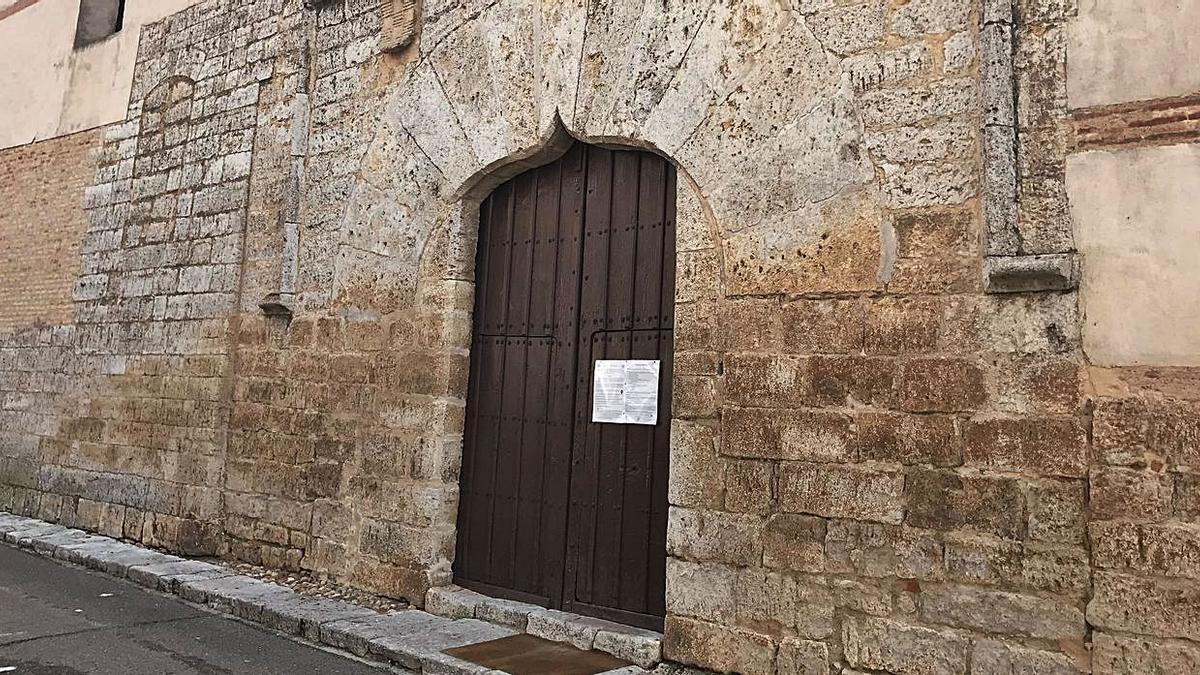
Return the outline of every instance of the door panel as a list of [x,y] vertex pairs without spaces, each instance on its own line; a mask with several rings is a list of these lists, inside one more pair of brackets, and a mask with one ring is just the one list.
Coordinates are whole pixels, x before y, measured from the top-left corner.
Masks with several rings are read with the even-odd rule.
[[[559,161],[523,174],[496,189],[481,207],[474,336],[472,345],[455,578],[458,583],[481,591],[646,626],[660,627],[664,606],[674,269],[675,168],[650,153],[608,150],[576,143]],[[655,427],[590,423],[592,363],[599,358],[662,359],[659,422]]]

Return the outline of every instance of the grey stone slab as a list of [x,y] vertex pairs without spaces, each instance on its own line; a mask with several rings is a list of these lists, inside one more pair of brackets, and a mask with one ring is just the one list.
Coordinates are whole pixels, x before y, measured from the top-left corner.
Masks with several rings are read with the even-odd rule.
[[623,626],[618,628],[604,628],[597,631],[593,644],[594,649],[633,663],[643,668],[653,668],[662,660],[662,635],[656,632]]
[[987,293],[1010,293],[1070,290],[1078,286],[1080,273],[1078,256],[1071,254],[1050,254],[1026,256],[991,256],[986,259],[985,268]]
[[298,597],[289,601],[265,603],[262,614],[262,622],[267,626],[288,634],[301,635],[307,639],[315,642],[320,640],[320,628],[323,624],[342,620],[374,616],[378,613],[370,609],[330,599]]
[[475,607],[475,618],[523,632],[527,629],[529,615],[534,612],[541,611],[545,609],[536,605],[510,600],[486,597]]
[[121,543],[110,538],[99,535],[91,535],[78,541],[58,545],[53,552],[53,558],[60,560],[75,563],[79,562],[86,551],[93,547],[115,545]]
[[4,540],[8,543],[23,547],[27,547],[32,539],[56,534],[68,529],[60,525],[45,523],[40,521],[36,521],[23,528],[15,529],[4,534]]
[[[387,634],[370,641],[369,651],[384,658],[401,667],[416,670],[422,669],[425,664],[439,661],[436,655],[443,650],[514,635],[515,631],[474,619],[459,619],[451,622],[447,625],[435,626],[401,635]],[[446,621],[437,616],[431,618]]]
[[52,555],[55,550],[64,544],[79,543],[85,541],[91,537],[90,534],[81,530],[68,529],[64,531],[50,536],[35,538],[31,543],[31,548],[35,551],[47,555]]
[[557,642],[567,642],[580,649],[589,650],[593,648],[596,635],[601,628],[619,627],[619,625],[556,610],[543,609],[530,614],[526,633]]
[[208,604],[215,608],[232,613],[232,602],[235,597],[251,597],[257,592],[261,592],[266,583],[241,575],[219,577],[208,577],[180,582],[178,594],[184,599],[199,604]]
[[0,513],[0,534],[5,534],[8,532],[24,528],[38,522],[26,517],[8,513]]
[[130,568],[137,566],[180,562],[184,559],[178,557],[134,547],[129,551],[115,551],[110,554],[96,556],[94,565],[89,561],[88,566],[94,566],[101,571],[117,577],[126,577]]
[[432,587],[426,594],[426,610],[433,614],[453,619],[476,617],[477,608],[490,598],[476,592],[456,586]]
[[320,641],[329,646],[349,651],[359,656],[367,655],[371,641],[387,633],[392,626],[395,617],[407,612],[385,614],[355,619],[341,620],[322,624],[319,629]]
[[214,578],[222,576],[233,576],[233,573],[219,566],[199,561],[180,560],[171,562],[133,566],[128,571],[127,577],[132,581],[146,587],[173,593],[178,589],[179,578],[190,575],[195,576],[195,580],[202,578]]

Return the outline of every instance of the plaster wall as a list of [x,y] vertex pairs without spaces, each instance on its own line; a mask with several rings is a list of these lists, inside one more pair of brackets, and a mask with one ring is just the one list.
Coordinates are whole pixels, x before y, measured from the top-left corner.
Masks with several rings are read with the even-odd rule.
[[78,11],[78,0],[43,0],[0,21],[0,149],[55,136],[65,94],[70,80],[75,25]]
[[1078,244],[1083,257],[1082,303],[1084,348],[1093,363],[1100,365],[1200,365],[1200,219],[1196,209],[1196,196],[1200,194],[1200,145],[1179,145],[1081,153],[1068,158],[1067,177]]
[[1075,108],[1188,94],[1200,91],[1200,69],[1183,65],[1193,63],[1200,46],[1200,4],[1191,0],[1150,0],[1146,2],[1129,2],[1125,0],[1080,0],[1077,18],[1070,24],[1067,51],[1069,64],[1067,87],[1070,104]]
[[170,15],[198,1],[194,0],[128,0],[123,29],[110,37],[79,49],[74,49],[75,29],[80,0],[41,0],[35,4],[0,21],[0,149],[69,134],[124,119],[129,100],[141,26]]

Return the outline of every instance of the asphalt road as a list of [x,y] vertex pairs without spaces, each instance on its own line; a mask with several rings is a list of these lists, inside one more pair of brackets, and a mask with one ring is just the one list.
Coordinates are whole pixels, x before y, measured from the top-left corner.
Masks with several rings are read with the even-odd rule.
[[122,580],[56,562],[0,544],[0,675],[180,675],[184,674],[377,675],[385,671],[193,607]]

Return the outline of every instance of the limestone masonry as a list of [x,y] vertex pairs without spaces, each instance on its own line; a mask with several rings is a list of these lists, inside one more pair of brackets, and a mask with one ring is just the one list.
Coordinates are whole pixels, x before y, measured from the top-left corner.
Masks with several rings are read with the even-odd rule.
[[269,0],[143,3],[108,41],[71,49],[79,6],[104,0],[0,0],[0,405],[0,509],[189,556],[213,556],[315,573],[422,607],[452,591],[472,343],[479,204],[507,180],[559,158],[572,141],[657,152],[676,166],[674,342],[662,659],[686,667],[751,675],[1200,674],[1200,253],[1195,196],[1200,190],[1200,2],[1150,0]]

